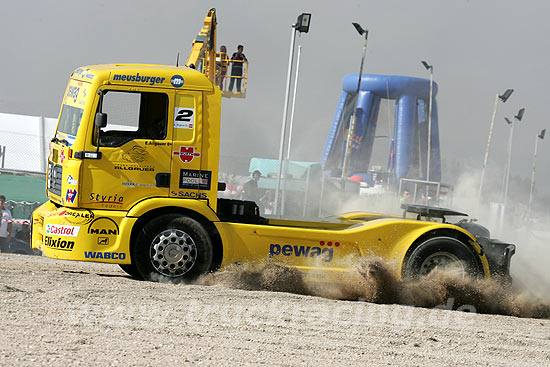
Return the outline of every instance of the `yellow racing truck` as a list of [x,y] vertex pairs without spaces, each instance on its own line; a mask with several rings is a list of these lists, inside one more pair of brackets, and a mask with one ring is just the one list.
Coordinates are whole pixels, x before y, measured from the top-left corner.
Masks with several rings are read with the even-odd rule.
[[[254,202],[218,198],[218,190],[223,190],[223,183],[218,183],[221,102],[222,92],[215,82],[215,14],[212,8],[196,41],[203,43],[185,67],[138,64],[115,64],[80,67],[71,74],[63,99],[57,129],[51,142],[48,162],[47,193],[49,201],[33,212],[32,231],[32,248],[41,250],[49,258],[119,264],[131,276],[149,280],[169,279],[187,281],[230,264],[239,264],[271,258],[302,270],[306,278],[321,280],[349,272],[351,264],[358,259],[372,256],[382,258],[392,265],[398,277],[415,277],[450,264],[458,265],[462,274],[490,278],[497,274],[508,279],[510,260],[516,246],[489,239],[488,231],[472,222],[462,222],[457,225],[445,223],[445,216],[461,214],[447,210],[410,205],[404,210],[417,214],[417,220],[366,213],[348,213],[314,221],[300,220],[268,219],[261,216]],[[420,219],[439,217],[441,221]]]

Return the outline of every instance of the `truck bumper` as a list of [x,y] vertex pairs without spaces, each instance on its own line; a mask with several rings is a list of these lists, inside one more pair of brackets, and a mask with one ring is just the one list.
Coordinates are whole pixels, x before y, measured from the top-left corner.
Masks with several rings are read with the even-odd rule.
[[33,212],[31,247],[42,251],[45,256],[56,259],[101,262],[106,263],[127,264],[131,263],[129,248],[131,230],[137,218],[126,217],[126,211],[76,209],[55,206],[52,202],[47,202]]
[[482,247],[488,261],[490,270],[491,278],[495,279],[510,286],[512,282],[510,271],[511,257],[515,254],[516,246],[513,244],[506,243],[495,239],[479,238],[478,242]]

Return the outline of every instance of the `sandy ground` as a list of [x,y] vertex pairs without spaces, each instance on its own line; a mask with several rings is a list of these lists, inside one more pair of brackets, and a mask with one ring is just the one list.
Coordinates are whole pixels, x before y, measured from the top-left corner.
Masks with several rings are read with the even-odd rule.
[[362,302],[340,301],[286,293],[235,290],[219,286],[207,286],[162,284],[132,280],[114,265],[58,261],[45,258],[20,255],[0,254],[0,317],[2,328],[0,335],[0,365],[166,365],[174,362],[180,365],[396,365],[427,366],[456,365],[468,366],[491,365],[550,365],[550,320],[521,318],[394,305],[381,305]]

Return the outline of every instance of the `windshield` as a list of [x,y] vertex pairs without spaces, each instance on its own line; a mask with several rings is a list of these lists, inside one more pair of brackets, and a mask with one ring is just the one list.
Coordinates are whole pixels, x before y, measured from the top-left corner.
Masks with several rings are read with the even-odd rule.
[[59,120],[58,131],[59,132],[69,135],[76,136],[81,120],[83,112],[83,109],[64,104],[62,108],[61,116]]
[[91,95],[90,90],[91,84],[70,78],[64,97],[56,135],[52,141],[59,142],[65,145],[71,146],[74,142],[79,129],[84,111],[91,100]]

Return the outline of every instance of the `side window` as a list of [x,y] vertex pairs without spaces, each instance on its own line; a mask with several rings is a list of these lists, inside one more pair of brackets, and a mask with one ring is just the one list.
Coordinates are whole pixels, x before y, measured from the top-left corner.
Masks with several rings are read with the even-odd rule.
[[[112,147],[119,146],[133,139],[150,139],[157,140],[166,138],[166,132],[168,109],[168,97],[165,93],[142,92],[104,91],[102,111],[107,114],[108,123],[106,127],[102,129],[100,137],[102,146]],[[96,136],[92,141],[96,142]]]

